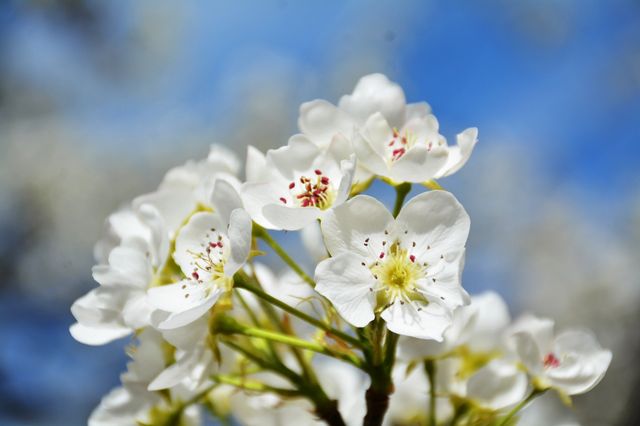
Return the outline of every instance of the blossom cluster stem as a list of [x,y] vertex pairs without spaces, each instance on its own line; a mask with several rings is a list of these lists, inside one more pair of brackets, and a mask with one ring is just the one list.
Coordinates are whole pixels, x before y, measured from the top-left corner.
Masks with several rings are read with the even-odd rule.
[[429,384],[429,418],[429,426],[436,426],[436,418],[437,420],[436,411],[436,364],[434,360],[428,359],[424,361],[424,367],[427,377]]
[[396,198],[393,211],[393,217],[397,217],[403,205],[406,198],[412,187],[411,183],[406,182],[395,186],[396,194]]
[[317,319],[273,297],[259,288],[248,283],[246,278],[241,274],[236,274],[235,278],[235,287],[247,290],[269,303],[297,317],[310,324],[315,326],[324,331],[332,337],[339,339],[355,347],[361,348],[363,347],[363,343],[352,336],[332,327],[324,322]]
[[357,367],[362,369],[362,362],[358,357],[353,354],[335,351],[322,344],[305,340],[285,334],[248,326],[241,324],[231,317],[225,317],[218,320],[216,332],[224,334],[238,334],[250,337],[254,337],[303,349],[319,353],[348,362]]
[[496,426],[503,426],[508,425],[514,416],[530,402],[537,397],[545,393],[547,389],[542,389],[534,388],[528,396],[518,404],[501,419],[496,423]]
[[[395,355],[396,347],[399,336],[387,330],[382,321],[377,317],[370,327],[373,354],[367,357],[369,361],[366,369],[371,379],[371,385],[367,390],[365,395],[367,411],[363,423],[364,426],[381,426],[389,404],[389,396],[393,391],[393,383],[391,378],[391,374],[395,360]],[[386,335],[383,349],[383,336],[386,329]]]
[[316,283],[289,255],[271,235],[263,228],[260,225],[253,223],[253,232],[254,236],[261,239],[297,274],[308,284],[313,288],[315,288]]

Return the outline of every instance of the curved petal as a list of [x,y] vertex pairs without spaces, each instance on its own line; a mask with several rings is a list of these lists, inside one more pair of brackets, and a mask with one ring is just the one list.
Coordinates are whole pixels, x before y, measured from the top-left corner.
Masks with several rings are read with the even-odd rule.
[[171,313],[166,319],[159,324],[158,328],[163,329],[172,329],[180,327],[190,323],[196,320],[206,313],[215,303],[223,292],[222,289],[212,284],[207,285],[189,280],[186,280],[178,283],[151,288],[148,292],[149,302],[158,309]]
[[320,152],[319,148],[304,135],[299,134],[291,137],[288,142],[288,145],[282,147],[274,150],[269,150],[267,154],[267,166],[271,164],[276,167],[279,172],[286,180],[290,180],[294,179],[294,172],[299,171],[306,171],[312,168],[315,159],[319,156]]
[[519,370],[514,364],[499,360],[495,360],[478,370],[469,380],[467,384],[467,397],[478,401],[484,406],[496,410],[502,409],[516,404],[524,398],[527,391],[528,381],[525,373]]
[[233,276],[247,260],[250,251],[252,239],[252,223],[250,218],[246,211],[242,209],[234,209],[230,216],[230,223],[228,231],[228,235],[231,246],[230,256],[227,261],[224,268],[225,274],[229,277]]
[[306,226],[322,216],[323,216],[322,210],[315,207],[289,207],[278,204],[269,204],[263,207],[263,213],[269,222],[273,224],[274,228],[271,229],[294,230],[298,230]]
[[458,253],[464,248],[470,229],[470,219],[463,207],[452,194],[445,191],[429,191],[412,198],[401,210],[396,220],[398,228],[408,232],[400,234],[401,244],[406,247],[415,246],[412,252],[420,262],[435,263],[441,259],[446,258],[449,253]]
[[84,344],[96,346],[103,345],[124,337],[132,333],[132,329],[125,327],[109,327],[89,326],[78,323],[74,323],[69,329],[70,333],[74,339]]
[[[191,277],[195,270],[199,275],[199,279],[206,281],[211,277],[211,273],[202,264],[202,257],[208,257],[215,263],[220,263],[225,259],[229,249],[229,241],[226,235],[227,229],[226,224],[218,214],[206,212],[200,212],[193,215],[187,224],[182,228],[175,241],[175,249],[173,255],[175,261],[186,277]],[[219,242],[221,246],[213,250],[209,250],[210,243],[216,244]]]
[[416,118],[422,118],[431,114],[432,110],[431,106],[426,102],[418,102],[416,103],[411,103],[406,105],[405,123],[409,121]]
[[343,318],[348,322],[357,327],[363,327],[374,319],[375,296],[372,290],[374,280],[369,269],[361,265],[363,258],[353,253],[346,252],[325,260],[318,265],[315,272],[316,284],[315,290],[329,300]]
[[268,229],[281,229],[265,217],[263,213],[263,209],[265,205],[278,202],[276,189],[274,187],[271,183],[245,183],[241,189],[241,196],[246,210],[253,220],[261,226]]
[[358,159],[358,164],[373,173],[382,176],[387,176],[389,171],[386,163],[384,159],[384,153],[381,154],[374,149],[369,142],[361,133],[357,133],[354,137],[353,144],[354,151]]
[[442,341],[444,331],[451,325],[452,319],[451,312],[440,305],[433,303],[426,303],[418,301],[408,302],[404,302],[397,300],[381,313],[381,317],[386,321],[388,329],[398,334],[423,339],[431,339],[439,342]]
[[362,77],[356,85],[352,94],[343,96],[339,102],[339,107],[354,117],[362,124],[370,115],[377,112],[382,113],[393,126],[399,127],[402,125],[405,115],[406,100],[402,88],[397,84],[390,81],[385,75],[377,73]]
[[228,225],[230,220],[231,212],[236,209],[242,208],[243,204],[239,194],[236,190],[230,183],[223,179],[216,179],[212,192],[210,195],[210,200],[211,204],[222,220],[223,228],[224,230]]
[[268,180],[269,176],[269,173],[267,169],[266,157],[263,153],[253,146],[249,145],[247,149],[247,155],[245,169],[246,181],[251,182],[260,182]]
[[324,100],[314,100],[314,101],[303,103],[300,107],[298,126],[301,132],[311,137],[313,141],[324,147],[329,144],[334,136],[339,133],[349,137],[354,128],[354,124],[347,114],[332,104]]
[[438,178],[450,175],[456,172],[464,166],[470,157],[478,140],[478,128],[470,128],[457,135],[457,146],[449,147],[449,156],[447,162],[434,177]]
[[397,182],[414,182],[412,183],[424,182],[432,179],[447,161],[448,150],[442,149],[436,149],[430,150],[424,145],[420,144],[412,147],[401,157],[392,164],[389,173],[389,177]]
[[308,253],[315,262],[319,262],[325,259],[329,256],[323,240],[320,226],[317,222],[314,222],[302,228],[300,236],[304,247]]
[[383,204],[374,198],[366,195],[358,195],[328,212],[321,223],[322,232],[327,249],[334,256],[345,251],[351,251],[367,258],[376,258],[383,246],[382,242],[388,239],[385,230],[388,234],[394,225],[393,217]]

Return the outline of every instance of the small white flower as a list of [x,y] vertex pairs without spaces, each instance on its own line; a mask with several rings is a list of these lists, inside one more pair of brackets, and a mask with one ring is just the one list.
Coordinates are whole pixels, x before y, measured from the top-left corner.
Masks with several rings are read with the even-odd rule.
[[[159,333],[151,328],[146,328],[138,337],[139,345],[131,350],[132,361],[127,364],[127,371],[121,375],[122,386],[114,389],[102,399],[99,405],[92,413],[88,421],[89,426],[126,426],[138,424],[148,424],[152,421],[151,412],[154,407],[165,407],[169,409],[165,398],[168,394],[172,400],[183,399],[188,399],[192,394],[183,389],[176,388],[169,393],[164,396],[158,393],[148,391],[147,386],[156,375],[165,368],[165,352],[163,348],[164,343]],[[186,424],[192,425],[200,424],[199,413],[194,406],[185,411],[181,420]]]
[[159,188],[154,192],[137,197],[133,202],[134,207],[144,204],[153,205],[160,213],[164,219],[170,235],[173,238],[186,217],[194,211],[199,205],[210,206],[211,195],[217,180],[222,179],[238,189],[239,183],[236,177],[240,166],[239,160],[230,150],[218,145],[212,145],[208,157],[201,161],[190,161],[183,165],[170,170],[165,176]]
[[438,122],[433,115],[415,118],[405,123],[403,127],[397,128],[390,126],[382,114],[376,113],[369,118],[361,130],[354,138],[354,148],[359,162],[373,173],[396,182],[424,182],[450,175],[458,170],[466,163],[477,141],[477,128],[470,128],[457,135],[457,146],[449,147],[445,139],[438,131]]
[[461,286],[460,277],[463,265],[464,249],[470,226],[469,216],[452,194],[442,191],[433,191],[418,195],[407,203],[395,219],[380,202],[370,196],[357,196],[328,214],[322,223],[322,230],[327,247],[332,257],[320,263],[316,269],[317,291],[330,300],[342,317],[356,327],[364,327],[378,314],[385,320],[389,329],[395,333],[426,339],[441,340],[443,331],[450,325],[453,310],[467,302],[468,296]]
[[187,224],[181,228],[176,239],[173,257],[186,279],[176,283],[152,288],[148,292],[150,303],[159,309],[171,314],[157,326],[161,329],[171,329],[181,327],[198,319],[212,307],[222,294],[231,289],[234,275],[242,266],[248,258],[251,242],[251,220],[246,212],[240,208],[231,209],[240,203],[239,199],[232,201],[233,189],[224,181],[218,180],[212,199],[226,195],[214,203],[215,212],[199,212],[192,215]]
[[583,330],[567,330],[554,337],[554,322],[549,319],[538,318],[530,315],[525,315],[513,325],[511,331],[513,344],[522,362],[532,376],[539,381],[539,385],[552,387],[571,395],[584,393],[596,386],[606,373],[613,354],[608,350],[603,349],[591,333]]
[[108,235],[117,237],[120,244],[110,249],[105,245],[105,262],[93,267],[93,277],[101,285],[79,299],[71,307],[72,313],[78,322],[70,326],[70,332],[75,339],[83,343],[93,345],[101,345],[130,334],[135,330],[150,325],[150,316],[153,309],[147,302],[146,291],[153,279],[155,272],[163,265],[168,253],[168,240],[163,221],[156,209],[149,205],[143,205],[135,211],[120,212],[112,216],[110,222],[116,225]]
[[428,341],[406,337],[400,338],[398,356],[407,362],[418,360],[428,357],[436,357],[453,351],[463,346],[467,352],[478,354],[489,354],[502,351],[504,330],[509,326],[511,319],[506,303],[498,294],[492,291],[488,291],[471,297],[470,304],[456,309],[453,315],[453,320],[451,325],[444,333],[442,342]]
[[247,164],[247,176],[259,179],[243,184],[242,195],[245,207],[255,222],[268,229],[298,230],[318,219],[322,218],[333,208],[343,203],[347,198],[351,189],[354,170],[354,160],[339,160],[330,151],[323,152],[305,137],[300,134],[291,138],[288,145],[268,152],[263,159],[255,149]]
[[360,79],[352,94],[343,96],[337,107],[324,100],[315,100],[301,105],[298,123],[300,130],[314,143],[324,149],[334,144],[333,150],[344,158],[355,152],[358,158],[358,169],[354,180],[361,183],[373,174],[388,178],[396,182],[423,182],[452,174],[461,168],[469,158],[477,141],[477,129],[469,128],[457,136],[457,145],[449,147],[443,136],[439,134],[438,122],[427,103],[407,104],[402,88],[381,74],[371,74]]

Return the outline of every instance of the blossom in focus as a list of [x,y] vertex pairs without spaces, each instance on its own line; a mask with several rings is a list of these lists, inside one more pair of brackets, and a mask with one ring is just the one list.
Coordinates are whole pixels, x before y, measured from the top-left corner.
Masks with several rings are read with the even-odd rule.
[[171,329],[180,327],[195,321],[207,312],[223,294],[232,288],[233,276],[242,266],[248,258],[251,242],[251,221],[247,213],[239,207],[241,203],[234,190],[226,181],[218,180],[212,197],[214,206],[214,212],[203,211],[193,214],[187,223],[180,229],[176,239],[173,259],[180,268],[185,278],[181,282],[151,288],[148,293],[150,303],[158,309],[169,313],[168,317],[157,326],[161,329]]
[[432,191],[415,196],[402,208],[396,220],[380,202],[369,196],[357,196],[328,214],[322,223],[322,230],[327,248],[332,257],[320,263],[316,269],[316,290],[331,302],[342,317],[356,327],[364,327],[378,314],[386,321],[388,329],[399,334],[425,339],[441,340],[444,330],[451,324],[453,310],[467,303],[468,296],[461,286],[460,279],[464,256],[464,248],[469,231],[470,223],[468,215],[453,195],[444,191]]
[[300,130],[322,149],[333,143],[344,158],[355,151],[359,161],[355,181],[360,182],[373,175],[377,175],[388,178],[395,182],[423,182],[452,174],[461,168],[469,158],[477,141],[477,129],[471,128],[457,135],[457,146],[448,146],[444,137],[439,134],[438,122],[426,102],[407,104],[402,88],[382,74],[371,74],[361,78],[352,94],[343,96],[337,106],[323,100],[315,100],[301,105],[298,123]]
[[528,372],[537,382],[538,387],[551,387],[570,395],[585,393],[593,388],[603,377],[611,361],[612,353],[608,350],[602,348],[590,331],[580,330],[567,330],[555,336],[554,331],[554,323],[551,319],[540,318],[530,315],[525,315],[513,324],[510,330],[512,344]]
[[343,203],[350,193],[355,165],[354,159],[342,160],[336,157],[331,150],[324,152],[302,135],[298,135],[291,138],[288,145],[275,150],[269,150],[265,157],[255,150],[248,156],[247,169],[248,182],[242,186],[242,196],[245,207],[255,222],[268,229],[298,230],[325,216],[333,208]]

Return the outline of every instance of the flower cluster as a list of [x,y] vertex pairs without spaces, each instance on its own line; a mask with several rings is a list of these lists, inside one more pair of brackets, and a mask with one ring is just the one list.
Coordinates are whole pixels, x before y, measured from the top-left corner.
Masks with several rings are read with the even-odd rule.
[[[461,284],[470,219],[460,202],[435,181],[459,170],[467,162],[477,141],[477,128],[458,133],[455,145],[448,145],[427,103],[407,104],[403,90],[380,73],[362,77],[351,94],[342,97],[337,106],[319,99],[300,106],[299,130],[286,146],[263,153],[249,146],[244,181],[239,178],[240,161],[220,146],[213,146],[208,157],[170,170],[157,190],[139,197],[108,218],[104,238],[96,245],[93,277],[100,285],[76,301],[71,309],[77,321],[69,331],[80,342],[96,346],[131,335],[130,362],[118,388],[107,394],[88,420],[90,425],[159,425],[200,424],[204,409],[224,421],[231,417],[245,425],[319,424],[342,425],[438,425],[512,425],[521,409],[539,395],[553,389],[564,401],[591,389],[603,378],[612,357],[588,331],[570,330],[554,335],[554,321],[527,315],[512,322],[505,302],[493,292],[469,296]],[[316,265],[314,274],[308,274],[271,235],[276,230],[298,231]],[[377,178],[396,191],[396,203],[391,211],[376,198],[363,194]],[[258,259],[272,250],[289,269],[277,274]],[[405,202],[415,187],[424,190]]]

